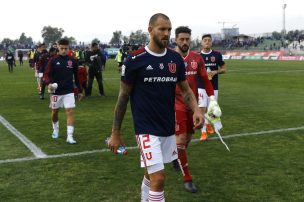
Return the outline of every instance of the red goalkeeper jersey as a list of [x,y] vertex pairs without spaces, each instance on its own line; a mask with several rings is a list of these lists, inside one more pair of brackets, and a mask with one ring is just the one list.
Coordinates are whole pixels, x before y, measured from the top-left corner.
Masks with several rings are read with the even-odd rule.
[[[214,90],[212,86],[212,84],[208,78],[204,62],[201,56],[197,53],[190,51],[186,57],[183,57],[185,63],[186,71],[186,78],[192,91],[193,91],[196,98],[198,97],[198,82],[197,84],[198,77],[202,80],[205,85],[206,89],[205,87],[208,96],[214,95]],[[184,102],[184,100],[180,90],[178,86],[176,86],[175,108],[175,110],[184,111],[190,111],[190,109]]]

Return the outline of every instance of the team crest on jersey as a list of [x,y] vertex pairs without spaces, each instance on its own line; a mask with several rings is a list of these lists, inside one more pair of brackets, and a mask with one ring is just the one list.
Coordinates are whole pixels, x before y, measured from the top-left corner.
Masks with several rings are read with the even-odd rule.
[[191,62],[191,66],[193,69],[197,69],[198,65],[197,62],[193,61]]
[[70,59],[67,63],[68,63],[68,67],[67,65],[68,68],[72,68],[73,63]]
[[163,63],[160,63],[159,66],[160,69],[164,69],[164,67]]
[[216,60],[217,59],[213,56],[209,59],[211,59],[211,62],[215,62]]
[[174,63],[168,63],[169,69],[169,70],[171,73],[175,73],[176,71],[176,64]]
[[124,65],[122,65],[121,70],[121,76],[125,76],[125,72],[126,66]]

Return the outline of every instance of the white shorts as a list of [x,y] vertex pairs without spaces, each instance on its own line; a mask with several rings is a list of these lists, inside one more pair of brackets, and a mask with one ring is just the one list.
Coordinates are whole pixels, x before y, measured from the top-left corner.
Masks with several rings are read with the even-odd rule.
[[[198,89],[198,106],[201,107],[205,107],[205,108],[207,107],[209,103],[209,99],[205,89],[199,88]],[[214,90],[214,95],[217,101],[218,101],[218,90]]]
[[50,108],[54,109],[63,108],[75,108],[75,100],[74,93],[68,93],[70,94],[60,95],[51,95],[50,100]]
[[149,134],[139,134],[141,135],[136,135],[136,138],[138,146],[140,151],[141,157],[141,167],[146,167],[148,171],[149,174],[159,171],[164,169],[164,163],[169,163],[178,158],[177,148],[176,143],[176,139],[175,135],[173,135],[166,137],[161,137]]

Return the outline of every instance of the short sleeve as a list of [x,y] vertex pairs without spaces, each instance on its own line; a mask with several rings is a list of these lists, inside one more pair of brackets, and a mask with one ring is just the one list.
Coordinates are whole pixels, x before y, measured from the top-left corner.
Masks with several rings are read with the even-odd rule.
[[121,67],[121,81],[125,82],[126,83],[133,84],[135,82],[136,74],[136,70],[135,63],[131,56],[128,56],[126,60]]
[[223,66],[225,63],[221,53],[218,53],[218,55],[219,61],[218,59],[219,63],[218,65],[221,66]]
[[180,81],[186,80],[186,67],[184,61],[181,57],[180,55],[178,58],[178,61],[177,65],[178,71],[177,79],[178,83]]

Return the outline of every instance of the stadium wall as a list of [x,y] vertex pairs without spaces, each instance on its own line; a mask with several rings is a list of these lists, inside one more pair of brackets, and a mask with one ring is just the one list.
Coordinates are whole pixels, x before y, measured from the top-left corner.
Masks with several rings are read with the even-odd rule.
[[292,61],[304,61],[304,56],[288,56],[284,55],[284,51],[266,51],[260,52],[248,51],[244,52],[238,51],[226,51],[223,55],[223,59],[226,60],[232,59],[233,60],[273,60]]

